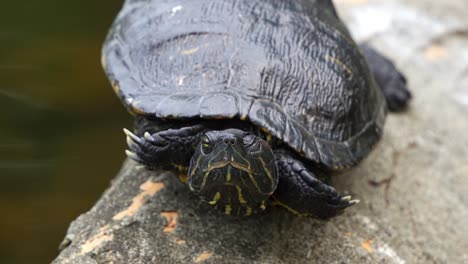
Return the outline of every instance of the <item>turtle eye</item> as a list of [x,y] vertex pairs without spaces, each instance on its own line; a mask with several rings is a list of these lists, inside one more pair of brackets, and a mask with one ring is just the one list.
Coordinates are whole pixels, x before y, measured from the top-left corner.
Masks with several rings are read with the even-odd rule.
[[245,148],[250,154],[255,154],[261,152],[261,145],[259,141],[256,136],[249,133],[245,135],[243,139]]
[[208,137],[207,136],[203,136],[201,139],[202,150],[203,154],[206,154],[204,155],[211,153],[212,149],[212,146],[210,141]]
[[244,145],[247,147],[251,146],[255,144],[255,136],[251,135],[253,134],[247,133],[246,133],[243,138]]

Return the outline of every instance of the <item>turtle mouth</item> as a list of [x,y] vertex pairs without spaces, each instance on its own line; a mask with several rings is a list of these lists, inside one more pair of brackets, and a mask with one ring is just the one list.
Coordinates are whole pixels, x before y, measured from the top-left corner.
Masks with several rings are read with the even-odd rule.
[[[273,192],[269,190],[264,190],[264,188],[260,186],[257,177],[258,173],[244,165],[230,160],[227,161],[221,161],[215,163],[203,171],[203,178],[196,183],[189,180],[189,186],[191,190],[197,192],[202,196],[206,196],[206,193],[211,193],[207,196],[211,197],[218,192],[223,193],[240,193],[243,188],[242,192],[250,196],[260,195],[269,197]],[[231,203],[237,199],[233,199],[232,202],[225,201],[224,203]],[[230,195],[224,196],[222,197],[227,197]]]
[[[245,191],[256,193],[261,196],[270,196],[274,187],[271,186],[273,180],[270,176],[262,174],[258,169],[256,171],[257,166],[252,167],[252,165],[260,165],[250,161],[241,155],[226,153],[216,161],[211,164],[208,161],[208,166],[199,171],[199,178],[194,174],[189,177],[189,186],[191,190],[196,192],[203,196],[202,192],[215,193],[219,190],[235,189],[241,186],[247,190]],[[262,171],[266,171],[265,167]],[[251,195],[256,196],[256,194]]]
[[256,173],[251,169],[247,166],[243,164],[239,163],[235,161],[233,156],[232,155],[230,159],[227,158],[227,157],[223,160],[215,163],[202,171],[205,173],[209,173],[214,170],[223,168],[227,166],[231,166],[232,167],[243,171],[250,174],[256,175]]

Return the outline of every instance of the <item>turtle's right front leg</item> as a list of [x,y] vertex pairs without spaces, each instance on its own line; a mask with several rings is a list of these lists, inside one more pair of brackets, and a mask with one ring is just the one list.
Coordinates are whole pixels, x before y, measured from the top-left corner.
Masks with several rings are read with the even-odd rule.
[[275,156],[278,169],[279,181],[278,186],[273,196],[273,198],[277,204],[287,209],[293,213],[302,216],[310,216],[325,219],[338,215],[343,212],[344,209],[357,203],[359,200],[351,200],[351,196],[343,196],[337,192],[334,188],[326,184],[318,179],[313,171],[308,169],[304,164],[292,155],[289,155],[287,151],[276,151]]
[[201,136],[208,130],[203,124],[198,124],[193,126],[185,127],[178,129],[171,129],[165,130],[152,134],[146,132],[140,137],[125,129],[123,130],[127,136],[127,143],[129,148],[126,152],[127,156],[136,161],[145,165],[150,168],[171,168],[188,165],[196,147],[199,144]]

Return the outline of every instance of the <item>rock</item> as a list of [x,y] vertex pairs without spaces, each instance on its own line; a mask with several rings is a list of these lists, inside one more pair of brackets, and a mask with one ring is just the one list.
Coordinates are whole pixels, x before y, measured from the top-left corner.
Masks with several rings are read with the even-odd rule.
[[375,1],[337,0],[338,9],[357,39],[368,41],[393,59],[407,76],[414,95],[412,105],[406,113],[389,115],[382,142],[358,168],[333,178],[333,182],[339,191],[348,193],[361,200],[360,204],[348,209],[344,214],[329,221],[321,221],[293,216],[281,208],[270,208],[263,214],[247,218],[236,218],[224,216],[201,202],[170,172],[150,172],[144,169],[136,169],[134,161],[126,161],[122,169],[107,191],[91,210],[77,218],[71,225],[61,246],[61,252],[53,263],[302,263],[467,263],[468,227],[468,117],[468,21],[460,10],[468,10],[468,2],[454,0],[425,2],[421,1]]

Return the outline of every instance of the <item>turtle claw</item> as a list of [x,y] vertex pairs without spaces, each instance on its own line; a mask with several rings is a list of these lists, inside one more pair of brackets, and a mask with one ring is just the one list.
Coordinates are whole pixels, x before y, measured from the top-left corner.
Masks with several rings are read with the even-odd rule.
[[166,139],[159,133],[153,134],[152,136],[149,132],[145,132],[143,137],[146,141],[155,146],[159,147],[163,147],[168,145],[168,143]]
[[350,200],[352,199],[351,195],[348,195],[341,197],[340,201],[347,203],[347,205],[348,207],[356,204],[360,202],[358,199]]
[[126,139],[127,145],[128,145],[130,149],[134,150],[136,148],[136,144],[128,135]]
[[141,143],[141,141],[139,137],[138,137],[130,131],[128,129],[124,128],[123,130],[126,135],[130,138],[137,143]]
[[133,152],[129,150],[125,150],[126,155],[133,160],[140,163],[144,161],[138,156],[138,155]]
[[350,201],[351,200],[351,196],[349,195],[345,196],[344,196],[340,199],[343,201]]
[[154,137],[153,137],[147,132],[145,132],[144,135],[145,139],[151,141],[155,141]]
[[[203,127],[194,126],[186,128],[162,130],[163,131],[147,131],[138,129],[136,134],[127,129],[123,129],[123,131],[126,135],[127,148],[126,155],[133,160],[150,169],[154,169],[164,167],[168,167],[170,163],[184,164],[188,163],[191,157],[190,150],[186,151],[185,149],[199,143],[199,135],[202,131]],[[179,159],[181,158],[185,159],[182,161]]]
[[136,135],[127,129],[124,128],[123,130],[126,135],[126,141],[129,148],[125,152],[128,157],[137,162],[149,167],[153,167],[154,163],[161,158],[160,153],[167,149],[168,142],[162,137],[158,133],[153,135],[148,132],[146,132],[140,137]]
[[135,166],[135,168],[138,172],[139,171],[146,169],[147,167],[143,165],[139,165]]
[[127,135],[126,140],[127,144],[130,149],[131,150],[125,150],[126,155],[133,160],[140,163],[143,161],[136,153],[137,153],[142,142],[140,138],[127,129],[125,127],[123,130],[126,135]]

